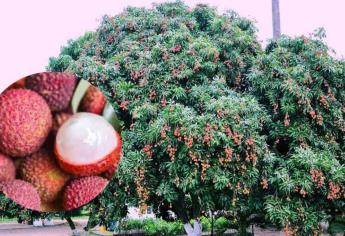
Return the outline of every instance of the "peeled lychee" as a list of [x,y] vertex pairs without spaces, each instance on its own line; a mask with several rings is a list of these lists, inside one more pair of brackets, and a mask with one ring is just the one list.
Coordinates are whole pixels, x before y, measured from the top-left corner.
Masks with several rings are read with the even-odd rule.
[[38,150],[45,140],[49,133],[52,123],[52,117],[51,112],[47,104],[43,98],[35,92],[27,89],[13,89],[7,91],[0,95],[0,151],[10,156],[22,157],[30,154]]
[[108,181],[102,177],[96,176],[88,176],[90,177],[85,177],[72,180],[65,188],[62,201],[63,209],[67,211],[67,210],[71,210],[80,207],[94,199],[97,195],[101,193],[107,185]]
[[40,73],[29,76],[26,81],[26,87],[39,93],[47,102],[50,108],[54,112],[61,111],[67,108],[71,100],[76,84],[76,77],[71,74],[59,72],[43,72],[45,73]]
[[14,163],[12,159],[0,153],[0,182],[3,181],[7,181],[14,180],[16,175],[16,172]]
[[41,207],[40,208],[41,203],[39,195],[34,187],[29,183],[25,181],[16,179],[8,182],[4,182],[2,186],[2,191],[4,195],[23,207],[26,208],[33,210],[40,211]]
[[52,154],[45,150],[42,149],[37,152],[25,158],[21,163],[19,167],[19,173],[22,179],[32,184],[37,190],[41,198],[42,202],[50,202],[55,201],[58,197],[67,181],[69,180],[70,176],[66,173],[61,170],[55,160]]
[[90,86],[87,91],[81,102],[80,107],[80,111],[84,112],[88,112],[97,114],[101,115],[105,106],[106,102],[106,98],[103,94],[98,88],[94,86]]
[[91,113],[83,113],[78,113],[69,118],[60,128],[57,134],[55,144],[55,154],[62,169],[76,176],[84,176],[97,175],[107,170],[117,162],[121,155],[121,147],[122,143],[119,135],[113,127],[101,116]]

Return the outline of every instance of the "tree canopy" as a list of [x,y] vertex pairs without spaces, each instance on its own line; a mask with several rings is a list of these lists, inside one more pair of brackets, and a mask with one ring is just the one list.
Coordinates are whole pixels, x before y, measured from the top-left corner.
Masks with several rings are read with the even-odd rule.
[[164,215],[165,210],[172,209],[184,222],[204,212],[222,210],[228,211],[239,227],[246,227],[253,216],[263,216],[264,220],[283,228],[289,232],[306,234],[318,231],[320,221],[334,221],[336,215],[344,215],[345,181],[344,153],[345,111],[345,62],[333,57],[330,50],[323,40],[323,30],[313,35],[293,38],[284,36],[269,42],[263,51],[255,36],[256,30],[251,22],[230,11],[220,15],[215,9],[205,5],[199,5],[192,9],[179,1],[154,5],[152,9],[128,8],[123,13],[113,17],[105,16],[97,31],[69,43],[58,58],[51,58],[49,70],[70,71],[98,86],[106,93],[122,122],[122,135],[124,142],[123,157],[112,184],[98,202],[106,208],[110,192],[121,197],[123,205],[128,204],[153,205],[157,214]]

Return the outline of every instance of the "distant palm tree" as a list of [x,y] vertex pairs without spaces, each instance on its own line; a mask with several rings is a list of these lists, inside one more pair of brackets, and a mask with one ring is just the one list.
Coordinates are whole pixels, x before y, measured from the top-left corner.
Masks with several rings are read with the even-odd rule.
[[280,13],[279,4],[279,0],[272,0],[272,13],[273,31],[273,38],[277,38],[280,37],[281,33],[280,24]]

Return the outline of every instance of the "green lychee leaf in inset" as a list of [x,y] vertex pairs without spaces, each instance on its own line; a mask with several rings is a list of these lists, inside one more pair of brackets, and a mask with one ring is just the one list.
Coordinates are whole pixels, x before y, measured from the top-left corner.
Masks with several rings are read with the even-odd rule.
[[103,113],[103,117],[114,127],[117,132],[121,133],[121,123],[119,119],[118,119],[115,111],[111,104],[108,102],[107,102],[104,108]]
[[73,113],[76,113],[78,110],[78,108],[87,90],[91,85],[90,83],[83,79],[81,79],[76,88],[71,102],[72,110]]

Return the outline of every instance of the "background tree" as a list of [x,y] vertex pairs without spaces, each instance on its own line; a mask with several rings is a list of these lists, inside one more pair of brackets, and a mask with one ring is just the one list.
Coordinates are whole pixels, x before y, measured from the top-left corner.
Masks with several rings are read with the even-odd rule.
[[293,38],[283,37],[270,43],[267,47],[265,54],[260,55],[251,73],[248,77],[252,85],[252,91],[269,112],[271,119],[267,128],[268,143],[276,158],[267,177],[268,185],[265,203],[268,219],[294,232],[305,235],[317,230],[321,221],[334,221],[337,216],[344,215],[345,185],[345,150],[344,141],[345,125],[344,116],[345,94],[344,90],[345,82],[345,72],[344,61],[339,61],[331,56],[328,47],[323,43],[324,32],[321,28],[317,33],[308,38],[302,37]]

